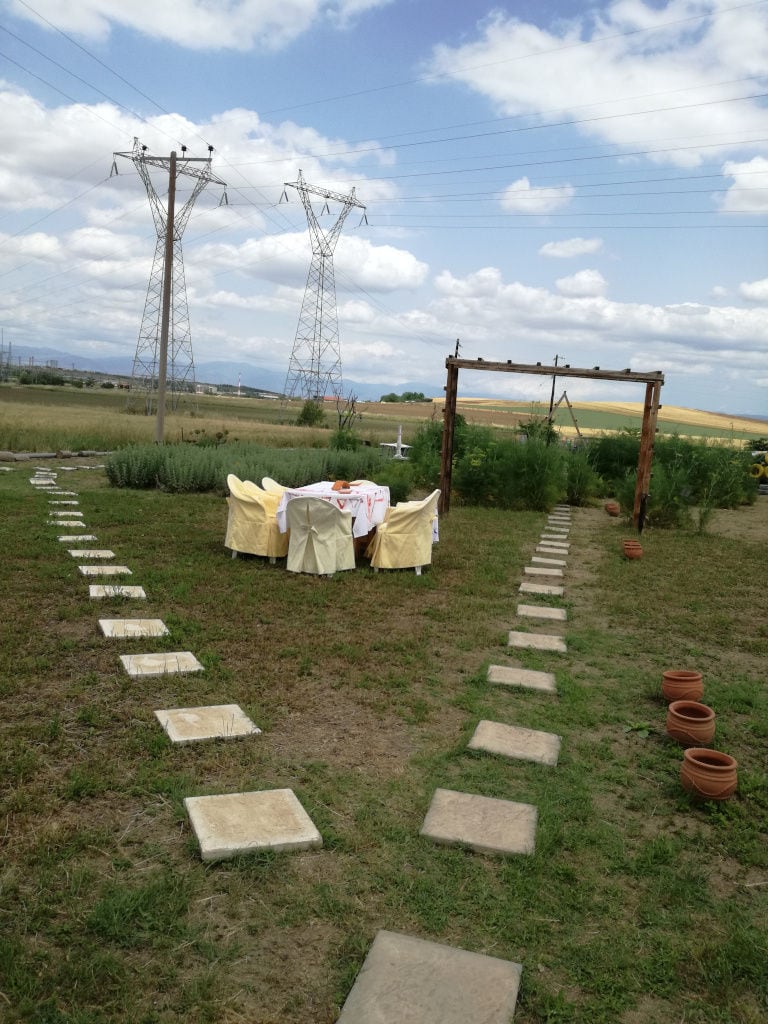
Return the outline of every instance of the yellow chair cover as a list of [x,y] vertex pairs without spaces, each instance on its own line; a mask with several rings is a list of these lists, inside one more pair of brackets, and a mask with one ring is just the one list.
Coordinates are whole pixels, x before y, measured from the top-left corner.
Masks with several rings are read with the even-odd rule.
[[280,498],[278,494],[269,494],[250,481],[242,481],[231,473],[227,479],[230,496],[227,500],[229,507],[225,546],[236,552],[255,554],[272,558],[283,557],[288,553],[289,534],[281,534],[277,524],[276,513]]
[[401,503],[390,510],[384,522],[378,525],[375,535],[367,551],[373,568],[418,568],[432,562],[433,522],[437,514],[437,503],[441,491],[436,490],[422,501]]
[[268,477],[264,477],[262,480],[262,489],[267,492],[277,494],[280,498],[286,489],[286,486],[280,484],[272,478]]
[[286,517],[290,535],[287,564],[287,570],[294,572],[304,572],[322,575],[332,575],[335,571],[355,568],[351,513],[342,511],[328,501],[313,497],[291,498],[286,505]]

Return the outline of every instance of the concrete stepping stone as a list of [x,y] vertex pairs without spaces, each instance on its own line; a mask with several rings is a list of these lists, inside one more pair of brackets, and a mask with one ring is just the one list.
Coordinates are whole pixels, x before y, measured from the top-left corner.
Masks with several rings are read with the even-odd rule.
[[544,634],[510,631],[508,638],[508,646],[523,649],[530,649],[560,653],[567,653],[567,647],[564,639],[559,636]]
[[561,567],[566,567],[567,563],[565,559],[559,559],[537,556],[533,556],[531,560],[533,564],[543,566]]
[[199,843],[203,862],[230,858],[242,854],[264,850],[280,851],[312,849],[322,847],[322,837],[291,789],[278,789],[216,796],[188,797],[184,801],[194,832]]
[[468,744],[468,749],[479,750],[516,759],[525,760],[552,766],[557,764],[562,739],[558,735],[531,729],[484,720],[479,722],[475,731]]
[[565,555],[569,554],[569,545],[540,544],[535,547],[536,553]]
[[166,635],[170,632],[161,619],[138,618],[136,619],[99,619],[99,625],[105,637],[116,638],[155,637]]
[[547,577],[564,578],[564,573],[562,568],[543,566],[526,566],[523,573],[528,576],[539,577]]
[[570,516],[565,516],[551,515],[546,520],[547,524],[551,524],[553,526],[571,526],[572,521]]
[[84,514],[80,511],[72,510],[49,510],[48,515],[54,518],[67,518],[71,519],[82,518]]
[[53,520],[47,520],[46,525],[60,527],[77,527],[81,529],[87,529],[86,524],[81,519],[55,519]]
[[561,586],[530,582],[525,579],[518,588],[518,592],[524,594],[534,594],[547,596],[564,597],[564,586]]
[[87,541],[93,541],[97,540],[97,535],[89,534],[76,534],[74,535],[61,535],[57,537],[57,541],[65,543],[71,543]]
[[70,496],[77,497],[79,492],[75,492],[67,490],[53,490],[48,492],[55,495],[64,496]]
[[556,681],[553,673],[519,668],[513,666],[489,665],[487,676],[488,682],[494,684],[519,687],[545,692],[556,693]]
[[441,844],[466,846],[476,852],[506,855],[515,854],[533,854],[535,847],[535,834],[537,819],[537,808],[533,805],[437,788],[419,834]]
[[557,621],[567,621],[567,613],[565,609],[541,606],[522,604],[518,604],[517,609],[517,616],[542,619]]
[[81,573],[86,576],[127,575],[133,574],[127,566],[121,565],[81,565],[77,567]]
[[568,535],[569,531],[566,530],[560,531],[550,529],[542,532],[540,539],[543,541],[550,540],[558,541],[562,543],[568,542]]
[[521,964],[380,929],[377,934],[339,1016],[337,1024],[478,1024],[510,1024],[515,1010],[522,969]]
[[116,597],[138,599],[146,599],[146,594],[142,586],[111,585],[89,585],[89,598],[94,599]]
[[203,671],[203,666],[190,651],[184,652],[154,653],[127,655],[120,655],[120,660],[129,676],[152,676]]
[[68,552],[72,557],[79,558],[110,559],[115,557],[114,551],[106,549],[71,549]]
[[79,500],[66,499],[68,500],[49,500],[49,505],[56,506],[75,506],[79,505]]
[[172,742],[180,744],[219,738],[223,739],[258,735],[262,732],[250,719],[237,704],[172,709],[155,711],[155,715]]

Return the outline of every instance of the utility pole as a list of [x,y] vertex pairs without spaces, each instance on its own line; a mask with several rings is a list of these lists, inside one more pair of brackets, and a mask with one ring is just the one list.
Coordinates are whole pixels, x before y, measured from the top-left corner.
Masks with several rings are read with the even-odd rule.
[[[174,151],[167,157],[154,157],[135,137],[132,152],[114,152],[111,176],[117,175],[117,157],[130,158],[145,186],[156,230],[157,240],[134,361],[128,404],[133,408],[143,403],[145,414],[151,415],[155,394],[157,402],[156,441],[162,444],[167,389],[170,384],[172,410],[177,407],[181,393],[195,390],[195,377],[181,240],[195,202],[209,182],[227,187],[211,170],[213,147],[209,145],[207,158],[187,157],[187,146],[181,145],[181,157]],[[177,213],[175,208],[176,184],[180,176],[192,177],[193,185],[189,197]],[[157,192],[150,173],[152,169],[168,171],[168,199],[165,207]],[[225,191],[220,204],[227,201]]]
[[[554,407],[554,398],[556,382],[556,374],[553,373],[552,379],[552,383],[547,424],[548,426],[546,440],[546,445],[549,446],[550,442],[550,436],[552,428],[552,424]],[[556,354],[554,358],[554,367],[557,367],[559,356]]]
[[[298,181],[284,184],[297,190],[304,206],[312,245],[312,258],[284,389],[285,399],[298,395],[309,400],[321,400],[328,390],[339,398],[342,393],[342,377],[333,260],[333,254],[344,222],[353,206],[361,209],[366,224],[365,206],[355,198],[355,188],[345,195],[307,184],[300,169]],[[310,196],[317,196],[325,200],[320,214],[330,213],[329,200],[341,203],[342,208],[332,228],[328,231],[322,230],[311,204]],[[284,189],[283,196],[287,202],[287,193]]]

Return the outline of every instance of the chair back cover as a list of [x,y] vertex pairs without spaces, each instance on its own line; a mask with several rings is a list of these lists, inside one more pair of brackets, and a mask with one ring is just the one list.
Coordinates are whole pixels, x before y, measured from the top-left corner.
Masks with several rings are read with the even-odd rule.
[[266,493],[250,481],[242,481],[231,473],[226,479],[230,494],[227,500],[229,508],[227,527],[224,545],[234,551],[275,558],[286,556],[288,548],[288,535],[280,533],[276,518],[276,512],[279,496]]
[[294,572],[304,572],[329,576],[338,570],[355,569],[355,561],[352,531],[352,515],[348,512],[343,512],[329,502],[316,497],[300,497],[289,500],[286,507],[286,517],[290,535],[287,564],[287,570]]
[[275,493],[280,497],[287,488],[283,485],[282,485],[270,477],[262,477],[262,487],[266,492]]
[[423,500],[399,504],[389,512],[386,520],[378,528],[370,549],[372,566],[376,568],[408,568],[430,564],[432,559],[433,522],[437,514],[437,507],[440,491],[436,490]]

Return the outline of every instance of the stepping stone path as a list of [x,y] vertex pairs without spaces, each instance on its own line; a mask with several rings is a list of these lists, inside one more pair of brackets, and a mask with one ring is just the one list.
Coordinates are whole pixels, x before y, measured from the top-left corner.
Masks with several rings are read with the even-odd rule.
[[127,575],[133,574],[127,566],[121,565],[80,565],[78,568],[81,574],[86,576]]
[[509,631],[508,646],[521,649],[529,649],[562,653],[567,653],[566,644],[562,637],[544,634]]
[[553,673],[541,671],[524,669],[511,666],[490,665],[487,674],[488,683],[501,685],[518,687],[553,693],[557,693],[555,677]]
[[173,743],[179,744],[219,738],[223,739],[262,734],[260,730],[237,704],[224,705],[154,711],[155,715]]
[[152,676],[203,671],[203,666],[194,656],[191,652],[152,653],[131,655],[120,655],[120,659],[125,669],[130,676]]
[[314,849],[322,846],[322,837],[291,789],[273,790],[186,798],[184,802],[195,834],[200,846],[202,861],[213,861],[231,858],[240,854],[269,850],[273,851]]
[[515,1010],[522,969],[518,963],[427,941],[419,938],[382,930],[378,932],[342,1009],[337,1024],[477,1024],[510,1024]]
[[469,749],[479,750],[512,758],[531,761],[552,766],[557,764],[560,748],[561,738],[555,734],[483,720],[478,725],[468,745]]
[[542,606],[522,604],[518,604],[517,609],[517,615],[521,617],[537,618],[558,621],[567,621],[567,613],[565,609],[556,608],[547,606]]
[[99,619],[99,625],[105,637],[116,638],[154,637],[166,635],[170,632],[161,619],[139,618],[141,619]]
[[146,594],[143,587],[137,586],[107,585],[89,585],[89,597],[92,599],[98,599],[112,597],[117,597],[137,599],[146,599]]
[[465,846],[477,852],[505,855],[516,854],[530,855],[534,852],[537,809],[533,805],[437,788],[419,834],[442,844]]

